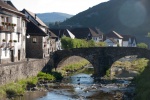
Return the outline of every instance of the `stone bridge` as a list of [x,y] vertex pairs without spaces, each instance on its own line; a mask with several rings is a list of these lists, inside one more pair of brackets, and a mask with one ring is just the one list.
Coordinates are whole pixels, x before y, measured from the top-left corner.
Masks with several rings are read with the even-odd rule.
[[53,58],[53,65],[55,68],[59,67],[59,63],[64,61],[65,60],[69,57],[72,56],[78,56],[82,57],[86,59],[93,65],[94,69],[94,75],[100,77],[105,75],[106,74],[106,70],[110,68],[113,63],[123,57],[133,55],[137,55],[138,58],[145,58],[150,59],[150,50],[141,48],[131,47],[94,47],[90,48],[78,48],[66,50],[56,51],[51,58],[52,60]]

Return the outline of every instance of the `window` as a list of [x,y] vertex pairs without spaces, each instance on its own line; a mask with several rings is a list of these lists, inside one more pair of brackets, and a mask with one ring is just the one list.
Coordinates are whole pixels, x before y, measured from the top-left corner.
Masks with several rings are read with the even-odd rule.
[[32,42],[35,43],[37,42],[37,39],[35,38],[34,37]]

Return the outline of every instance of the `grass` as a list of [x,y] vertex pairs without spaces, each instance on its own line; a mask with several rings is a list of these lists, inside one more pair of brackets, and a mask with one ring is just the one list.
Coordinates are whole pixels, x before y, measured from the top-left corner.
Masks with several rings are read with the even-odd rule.
[[39,72],[37,76],[36,77],[32,77],[25,79],[20,80],[15,83],[11,83],[4,85],[0,87],[0,100],[7,97],[8,98],[14,97],[16,96],[23,95],[27,89],[28,85],[29,87],[32,86],[37,86],[35,85],[39,82],[38,81],[42,79],[43,80],[48,80],[53,81],[58,79],[62,79],[62,77],[60,73],[56,72],[47,73]]
[[50,81],[55,80],[55,77],[52,75],[47,73],[39,72],[40,73],[36,76],[41,80],[42,79]]
[[86,60],[82,60],[82,61],[76,63],[72,63],[68,65],[63,67],[64,68],[58,69],[58,73],[59,72],[63,75],[61,76],[66,76],[66,72],[76,72],[76,71],[81,69],[86,65],[90,63]]
[[[122,62],[118,61],[113,64],[113,66],[116,66],[123,67],[128,70],[133,70],[138,72],[140,74],[134,78],[133,82],[136,86],[136,88],[134,100],[150,100],[150,64],[149,60],[144,58],[140,58],[140,59],[135,60],[131,62]],[[109,73],[110,69],[106,71],[106,76],[108,76],[109,78],[110,72]]]

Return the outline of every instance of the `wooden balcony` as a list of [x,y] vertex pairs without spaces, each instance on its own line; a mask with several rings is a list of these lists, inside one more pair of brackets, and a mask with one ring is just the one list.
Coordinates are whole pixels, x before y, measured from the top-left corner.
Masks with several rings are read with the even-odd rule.
[[14,27],[12,26],[0,26],[0,32],[14,32]]

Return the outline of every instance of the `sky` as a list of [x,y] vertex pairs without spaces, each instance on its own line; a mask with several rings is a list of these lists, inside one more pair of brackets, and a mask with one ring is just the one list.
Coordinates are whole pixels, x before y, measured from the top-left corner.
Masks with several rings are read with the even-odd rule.
[[40,13],[55,12],[60,12],[74,15],[85,10],[98,4],[103,2],[110,1],[108,0],[11,0],[12,2],[18,10],[23,10],[24,8],[34,13]]

